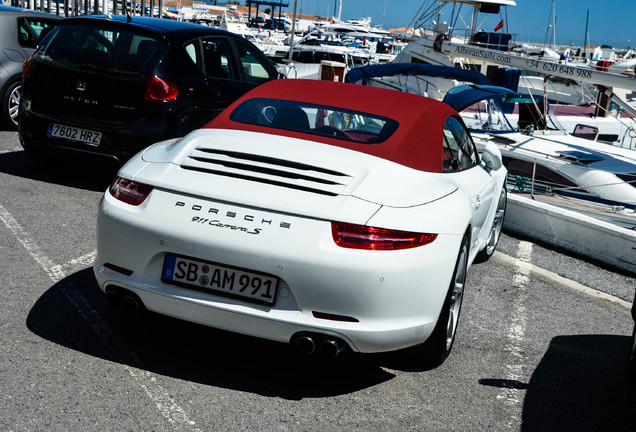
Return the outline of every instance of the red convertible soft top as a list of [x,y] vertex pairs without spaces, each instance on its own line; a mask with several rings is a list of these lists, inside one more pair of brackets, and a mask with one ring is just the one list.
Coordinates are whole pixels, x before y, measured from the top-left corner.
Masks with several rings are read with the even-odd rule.
[[[262,84],[238,100],[204,127],[211,128],[244,130],[304,139],[350,149],[386,159],[418,170],[430,172],[442,172],[442,163],[443,126],[446,119],[452,115],[459,117],[451,107],[442,102],[425,97],[404,92],[360,85],[317,80],[281,79]],[[394,120],[397,127],[388,137],[377,143],[364,143],[313,134],[295,130],[288,130],[231,120],[237,116],[231,114],[247,99],[262,99],[283,100],[328,107],[335,107]]]

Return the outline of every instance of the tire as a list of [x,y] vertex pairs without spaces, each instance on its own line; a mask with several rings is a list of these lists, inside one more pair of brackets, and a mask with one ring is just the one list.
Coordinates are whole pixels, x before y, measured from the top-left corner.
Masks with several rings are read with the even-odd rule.
[[458,255],[450,286],[439,317],[436,325],[431,335],[427,340],[417,347],[417,355],[426,367],[436,367],[442,364],[450,354],[454,341],[458,324],[464,292],[467,268],[468,254],[468,238],[464,237],[461,244]]
[[3,124],[11,130],[17,130],[18,126],[18,120],[19,106],[21,91],[21,80],[17,80],[8,85],[5,92],[2,96],[2,105],[0,109],[1,120]]
[[636,324],[632,335],[631,346],[631,351],[629,363],[629,374],[633,384],[636,384]]
[[504,184],[504,186],[501,191],[497,207],[486,246],[482,250],[478,252],[474,261],[478,263],[487,261],[494,253],[499,240],[502,229],[505,216],[507,200],[507,191]]

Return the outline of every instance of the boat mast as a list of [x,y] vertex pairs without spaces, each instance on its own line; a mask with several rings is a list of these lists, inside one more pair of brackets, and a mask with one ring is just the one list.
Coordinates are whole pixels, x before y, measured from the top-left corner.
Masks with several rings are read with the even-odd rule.
[[551,49],[553,44],[556,48],[556,17],[555,0],[552,0],[552,43],[550,47],[551,47]]
[[294,5],[292,22],[290,38],[290,48],[289,52],[288,63],[290,64],[292,63],[292,59],[294,44],[294,38],[295,28],[297,13],[297,0],[294,0]]
[[583,49],[583,53],[585,53],[586,47],[587,47],[589,43],[588,38],[588,33],[589,15],[589,10],[588,8],[587,13],[586,22],[584,40]]
[[384,24],[386,9],[387,4],[387,0],[385,0],[384,5],[381,28],[384,29]]
[[[335,0],[334,7],[334,17],[337,18],[337,22],[341,22],[342,1],[343,0]],[[336,13],[336,9],[337,11],[337,16]]]

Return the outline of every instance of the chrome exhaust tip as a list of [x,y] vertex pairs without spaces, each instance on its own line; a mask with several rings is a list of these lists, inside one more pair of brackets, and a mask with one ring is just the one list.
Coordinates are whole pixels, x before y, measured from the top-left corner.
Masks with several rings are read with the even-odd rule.
[[141,307],[137,299],[131,296],[126,295],[121,298],[121,303],[124,308],[130,311],[136,312],[140,310],[142,308]]
[[320,345],[320,349],[321,353],[322,353],[328,357],[333,358],[337,357],[346,347],[344,343],[336,339],[327,339],[322,341]]
[[116,306],[121,304],[122,298],[121,294],[118,291],[114,290],[106,290],[105,294],[107,299],[111,304]]
[[309,336],[300,336],[296,341],[296,346],[299,351],[305,355],[309,355],[315,352],[316,348],[316,344],[313,338]]

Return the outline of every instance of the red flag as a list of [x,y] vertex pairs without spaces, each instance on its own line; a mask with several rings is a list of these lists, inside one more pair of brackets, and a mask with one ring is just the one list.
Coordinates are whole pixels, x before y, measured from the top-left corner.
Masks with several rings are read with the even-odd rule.
[[495,32],[496,32],[501,29],[502,29],[504,25],[504,21],[503,19],[495,26],[494,31]]

